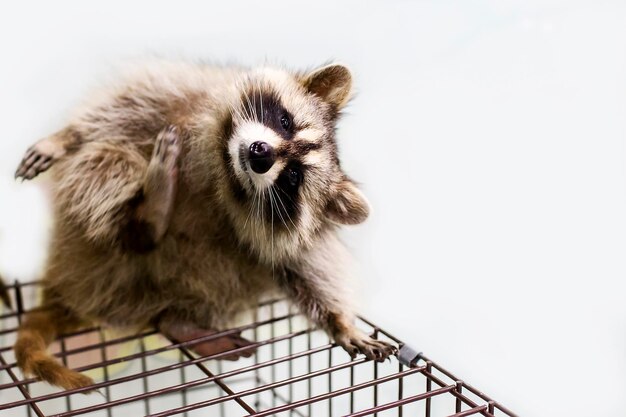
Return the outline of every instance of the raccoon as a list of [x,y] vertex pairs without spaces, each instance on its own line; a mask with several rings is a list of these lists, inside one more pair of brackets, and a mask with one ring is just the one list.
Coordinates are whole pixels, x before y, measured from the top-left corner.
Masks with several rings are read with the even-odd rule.
[[[54,187],[54,227],[43,279],[44,295],[41,307],[29,313],[20,327],[14,348],[18,365],[26,373],[68,390],[92,385],[91,378],[64,367],[45,351],[49,343],[61,334],[91,323],[136,329],[153,326],[175,341],[186,341],[224,329],[232,319],[268,292],[280,291],[288,296],[314,324],[322,328],[353,357],[360,353],[378,362],[396,353],[396,347],[368,336],[354,326],[354,314],[345,283],[347,253],[336,234],[339,225],[362,223],[367,217],[370,209],[364,196],[340,167],[334,131],[341,112],[351,96],[352,75],[344,65],[330,64],[311,71],[296,72],[274,67],[253,68],[162,62],[145,68],[104,91],[80,109],[65,128],[29,148],[15,175],[27,180],[50,168]],[[193,349],[200,355],[224,354],[220,358],[233,360],[253,354],[251,343],[237,334],[194,345]]]

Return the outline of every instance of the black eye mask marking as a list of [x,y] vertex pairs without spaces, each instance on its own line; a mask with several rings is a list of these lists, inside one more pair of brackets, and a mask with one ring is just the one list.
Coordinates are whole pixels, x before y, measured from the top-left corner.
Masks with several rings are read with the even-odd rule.
[[301,160],[307,154],[312,151],[321,149],[322,145],[316,142],[298,141],[292,141],[287,143],[283,143],[277,150],[277,156],[281,158],[288,159],[292,159]]
[[252,90],[242,96],[241,103],[243,104],[244,112],[246,116],[263,124],[273,130],[285,140],[292,140],[296,131],[296,127],[293,120],[293,115],[285,109],[276,95],[268,92],[260,92],[257,90]]
[[298,131],[310,127],[309,125],[300,125],[295,123],[292,115],[282,104],[277,93],[270,91],[261,91],[257,88],[253,88],[241,95],[241,112],[245,118],[261,123],[275,132],[283,141],[274,149],[276,157],[285,161],[286,165],[275,180],[271,188],[264,192],[263,210],[261,212],[264,221],[272,224],[276,230],[294,230],[301,210],[302,198],[300,191],[303,185],[307,180],[306,175],[307,167],[303,162],[308,153],[317,150],[330,146],[329,157],[333,162],[336,158],[332,127],[323,123],[322,127],[330,130],[314,142],[302,140],[294,140]]

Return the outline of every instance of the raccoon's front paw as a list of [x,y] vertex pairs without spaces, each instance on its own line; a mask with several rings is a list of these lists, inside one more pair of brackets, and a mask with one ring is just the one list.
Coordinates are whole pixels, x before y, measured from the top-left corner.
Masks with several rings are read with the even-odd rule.
[[355,329],[349,332],[339,334],[335,336],[335,342],[346,350],[350,355],[353,358],[360,353],[364,354],[368,359],[382,362],[390,356],[397,353],[397,348],[389,343],[375,339],[358,330]]
[[21,178],[27,180],[32,179],[49,168],[55,161],[65,154],[65,149],[58,143],[48,138],[46,138],[36,143],[27,150],[15,173],[15,178]]

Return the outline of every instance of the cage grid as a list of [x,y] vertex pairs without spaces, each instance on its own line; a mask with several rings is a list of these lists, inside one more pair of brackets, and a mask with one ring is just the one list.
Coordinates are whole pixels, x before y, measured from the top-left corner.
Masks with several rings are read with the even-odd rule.
[[[458,417],[476,415],[491,417],[517,415],[365,318],[358,318],[359,327],[376,338],[396,344],[400,348],[398,355],[380,363],[359,356],[354,359],[330,341],[324,332],[311,326],[286,300],[274,299],[261,302],[239,326],[182,343],[167,339],[153,329],[131,334],[117,333],[108,328],[92,327],[64,335],[49,348],[65,365],[91,376],[95,382],[94,387],[64,391],[23,375],[16,365],[12,347],[22,316],[36,305],[39,282],[15,283],[7,287],[14,309],[0,314],[0,416],[107,416],[275,416],[319,417],[330,416],[395,416]],[[256,354],[233,362],[219,359],[243,348],[199,358],[190,348],[197,343],[239,332],[254,343]],[[88,395],[83,394],[88,390],[96,390]]]

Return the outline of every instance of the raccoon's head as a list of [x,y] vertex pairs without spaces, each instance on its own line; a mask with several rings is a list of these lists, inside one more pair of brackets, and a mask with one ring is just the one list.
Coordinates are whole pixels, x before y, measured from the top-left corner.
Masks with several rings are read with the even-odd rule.
[[308,73],[293,74],[283,70],[265,68],[248,73],[238,89],[238,96],[231,108],[232,123],[225,151],[225,160],[230,171],[230,188],[237,203],[236,228],[240,238],[254,249],[266,260],[280,260],[298,253],[302,246],[310,244],[321,231],[333,224],[359,224],[367,218],[369,211],[368,203],[363,195],[341,169],[335,139],[335,127],[341,110],[350,99],[352,79],[348,69],[340,65],[328,65]]

